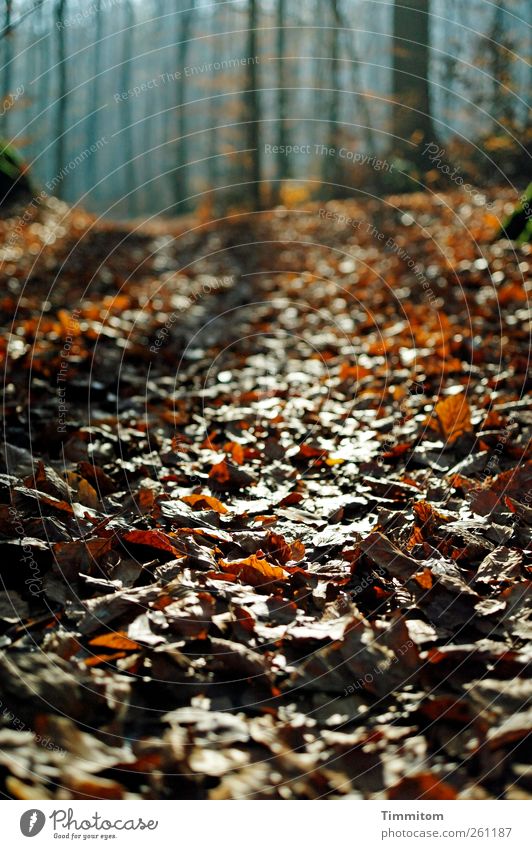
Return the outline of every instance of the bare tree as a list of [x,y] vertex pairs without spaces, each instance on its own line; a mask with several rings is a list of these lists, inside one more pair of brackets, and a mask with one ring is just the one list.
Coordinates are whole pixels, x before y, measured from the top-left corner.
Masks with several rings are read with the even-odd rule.
[[[11,92],[12,78],[12,0],[5,0],[4,23],[3,35],[4,35],[3,63],[4,67],[3,71],[2,92],[2,100],[9,97]],[[8,137],[8,110],[6,110],[3,116],[2,125],[3,136]]]
[[[280,149],[285,149],[288,144],[290,135],[287,122],[288,112],[288,95],[285,58],[286,48],[286,0],[278,0],[277,5],[277,83],[278,93],[277,97],[278,119],[278,135],[277,142]],[[277,189],[274,194],[279,201],[283,182],[290,178],[290,158],[280,152],[277,162]]]
[[175,202],[181,212],[187,208],[188,186],[187,166],[188,162],[188,152],[186,100],[187,78],[185,71],[187,64],[196,5],[196,0],[185,0],[188,8],[177,14],[178,20],[177,49],[177,58],[179,75],[177,81],[177,101],[178,105],[177,120],[177,166],[175,181]]
[[[138,204],[134,156],[133,133],[133,112],[131,95],[122,99],[121,129],[123,133],[123,140],[122,145],[123,155],[125,194],[133,193],[129,206],[132,211],[137,211]],[[124,20],[122,50],[122,61],[120,67],[120,79],[119,90],[126,93],[131,89],[132,81],[133,58],[135,46],[135,12],[130,0],[125,0],[124,7]]]
[[92,82],[92,87],[90,103],[90,116],[88,124],[88,136],[91,142],[96,142],[99,124],[99,118],[98,109],[100,105],[100,66],[99,60],[101,56],[101,43],[103,35],[103,19],[102,0],[96,0],[95,7],[96,24],[95,37],[95,44],[92,53],[95,60],[93,68],[94,74]]
[[[60,174],[65,165],[65,161],[67,122],[67,95],[68,91],[67,82],[66,51],[66,29],[64,21],[67,4],[67,0],[58,0],[56,8],[56,25],[58,36],[58,54],[57,58],[58,76],[58,96],[57,105],[55,159],[55,176]],[[63,193],[63,181],[59,180],[56,191],[60,198]]]
[[395,138],[391,141],[395,151],[421,164],[423,142],[428,139],[434,140],[435,134],[432,120],[429,91],[429,59],[430,55],[429,34],[430,0],[395,0],[393,15],[393,131]]
[[[329,47],[330,63],[330,91],[328,115],[328,147],[336,150],[339,138],[340,116],[341,90],[340,43],[341,21],[338,0],[330,0],[330,7],[332,19],[332,25],[330,29],[330,43]],[[339,159],[337,153],[326,155],[324,163],[324,176],[326,184],[325,191],[327,195],[334,196],[338,191],[338,185],[341,181]]]
[[257,52],[257,44],[258,4],[257,0],[249,0],[248,11],[247,69],[247,86],[245,107],[247,127],[247,147],[251,158],[250,179],[250,192],[253,205],[255,209],[261,209],[261,162],[260,139],[260,99],[258,87]]
[[490,71],[493,81],[491,112],[495,122],[501,121],[511,127],[514,123],[515,118],[514,109],[514,100],[509,90],[512,86],[512,53],[514,46],[507,26],[506,5],[502,0],[497,0],[492,25],[488,34],[487,49],[490,60]]

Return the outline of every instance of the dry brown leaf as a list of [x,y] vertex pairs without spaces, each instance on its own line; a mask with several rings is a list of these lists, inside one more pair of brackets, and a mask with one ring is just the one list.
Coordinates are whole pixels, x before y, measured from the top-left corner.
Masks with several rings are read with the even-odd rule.
[[203,494],[195,494],[181,497],[182,501],[190,506],[194,509],[201,510],[205,510],[207,509],[212,510],[220,514],[227,514],[228,510],[217,498]]
[[441,400],[435,405],[434,412],[435,418],[430,419],[428,423],[430,427],[438,431],[444,441],[451,446],[457,439],[465,434],[472,432],[471,411],[465,393],[458,393]]
[[244,560],[236,561],[220,561],[220,567],[223,571],[236,576],[244,582],[256,587],[269,584],[276,581],[285,580],[288,578],[288,573],[280,567],[271,564],[267,561],[263,559],[259,559],[256,555],[252,555]]

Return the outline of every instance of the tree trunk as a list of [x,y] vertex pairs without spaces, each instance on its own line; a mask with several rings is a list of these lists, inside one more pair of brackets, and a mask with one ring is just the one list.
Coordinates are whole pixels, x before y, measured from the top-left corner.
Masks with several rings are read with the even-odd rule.
[[421,165],[423,159],[423,146],[426,141],[435,141],[435,136],[431,114],[429,90],[429,24],[430,0],[395,0],[393,18],[393,132],[395,137],[392,141],[393,151]]
[[190,40],[196,4],[196,0],[192,0],[184,5],[190,7],[177,15],[180,25],[178,29],[178,36],[177,67],[180,75],[177,81],[177,100],[178,104],[177,125],[177,151],[176,155],[178,168],[176,172],[175,183],[175,211],[184,212],[188,206],[188,176],[187,172],[188,162],[188,139],[186,138],[188,126],[185,103],[186,99],[186,80],[185,69],[188,59]]
[[[278,79],[277,83],[278,89],[278,134],[277,143],[281,149],[289,144],[289,130],[287,124],[288,108],[287,69],[284,61],[286,50],[286,33],[285,29],[286,15],[286,0],[278,0],[277,9],[277,63]],[[291,176],[289,157],[279,154],[277,162],[277,173],[278,181],[274,197],[280,202],[283,182]]]
[[[138,208],[139,201],[137,194],[133,141],[133,113],[131,97],[127,97],[122,102],[121,128],[123,132],[123,136],[124,188],[124,196],[128,196],[129,192],[133,192],[132,196],[128,199],[129,211],[135,212]],[[131,70],[132,66],[132,56],[135,44],[135,14],[130,0],[126,0],[124,7],[124,23],[122,57],[119,91],[126,92],[131,88],[132,84]]]
[[101,48],[100,44],[103,34],[103,25],[102,0],[96,0],[95,8],[96,24],[95,45],[92,52],[94,59],[92,89],[90,103],[90,116],[87,131],[88,138],[92,144],[97,140],[98,136],[99,122],[99,114],[97,111],[100,105],[100,76],[99,76],[101,56],[100,55]]
[[340,126],[341,71],[340,64],[340,33],[341,23],[338,5],[338,0],[331,0],[330,4],[332,16],[332,29],[330,29],[330,91],[328,118],[327,146],[336,152],[326,154],[324,158],[325,195],[333,197],[340,192],[338,185],[341,181],[340,176],[340,163],[337,149],[340,136],[339,130]]
[[251,158],[250,177],[250,193],[254,209],[261,209],[261,162],[259,117],[260,119],[260,101],[258,87],[258,73],[255,58],[257,54],[257,40],[258,6],[257,0],[249,0],[248,18],[247,71],[246,115],[247,127],[247,147]]
[[503,0],[498,0],[495,9],[493,23],[489,35],[491,39],[488,49],[491,54],[491,65],[490,72],[493,79],[493,90],[491,112],[495,125],[494,129],[496,133],[500,132],[499,121],[510,127],[514,126],[514,100],[509,90],[512,86],[511,59],[511,51],[515,49],[507,29],[506,9]]
[[[58,177],[65,166],[66,142],[65,136],[67,129],[66,125],[67,105],[67,90],[66,47],[66,29],[63,25],[66,10],[67,0],[59,0],[56,10],[56,19],[58,35],[58,94],[57,109],[55,170],[54,177]],[[62,197],[64,193],[64,180],[58,180],[56,191],[58,197]]]
[[[11,35],[12,13],[12,0],[5,0],[4,31],[4,41],[3,60],[4,68],[2,86],[2,101],[5,101],[9,96],[11,92],[12,68],[12,42]],[[2,134],[7,142],[8,136],[8,114],[9,110],[7,107],[2,119]]]

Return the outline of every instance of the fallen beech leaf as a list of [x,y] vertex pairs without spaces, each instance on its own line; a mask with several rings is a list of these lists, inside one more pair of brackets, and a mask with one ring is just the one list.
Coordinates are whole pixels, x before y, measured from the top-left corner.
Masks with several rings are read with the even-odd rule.
[[432,588],[433,584],[433,579],[432,574],[429,569],[426,568],[421,572],[414,575],[413,578],[420,587],[427,590]]
[[274,532],[269,532],[266,542],[266,552],[279,563],[284,565],[291,561],[300,561],[305,555],[305,546],[298,540],[291,544],[287,542],[283,536]]
[[170,537],[163,532],[158,530],[134,530],[126,533],[123,537],[123,541],[136,545],[141,545],[172,554],[175,557],[182,557],[183,553],[177,549],[171,537]]
[[383,453],[383,457],[387,459],[397,458],[402,456],[410,451],[412,447],[411,443],[400,443],[388,449]]
[[100,664],[107,663],[120,659],[125,658],[128,654],[124,651],[118,651],[111,654],[96,654],[88,658],[84,662],[85,666],[90,667],[99,666]]
[[225,459],[220,462],[213,465],[209,473],[209,478],[213,479],[217,484],[222,485],[228,484],[231,478],[230,470],[226,460]]
[[256,555],[252,555],[244,560],[236,561],[219,561],[220,568],[225,572],[235,575],[243,581],[257,587],[277,581],[288,579],[288,573],[280,567],[271,564],[267,561],[263,559],[259,559]]
[[467,433],[472,433],[471,412],[465,393],[459,393],[450,396],[438,402],[434,409],[434,414],[436,419],[433,418],[428,421],[429,426],[438,431],[446,443],[450,445],[454,443],[457,439]]
[[415,545],[423,542],[433,535],[439,526],[449,521],[449,519],[425,501],[415,503],[413,508],[415,516],[415,526],[406,548],[410,549]]
[[83,505],[96,510],[100,509],[100,502],[96,491],[87,480],[81,479],[78,488],[77,501]]
[[280,507],[285,507],[300,503],[304,497],[300,492],[292,492],[283,498],[279,504]]
[[142,645],[130,639],[126,634],[119,632],[109,632],[98,636],[90,640],[89,645],[94,646],[103,647],[118,650],[124,650],[128,651],[133,650],[140,650]]
[[234,442],[228,442],[224,447],[224,451],[230,454],[233,462],[238,465],[244,464],[245,454],[243,446],[238,443]]
[[221,514],[227,514],[228,512],[227,508],[215,497],[202,494],[193,494],[195,495],[182,496],[181,500],[190,506],[194,509],[201,510],[209,509]]
[[242,488],[249,485],[253,482],[253,478],[242,469],[231,466],[225,459],[220,462],[213,465],[209,473],[209,483],[211,488],[223,490],[232,490]]
[[363,540],[360,544],[361,550],[374,562],[380,566],[384,566],[391,575],[403,579],[409,578],[419,570],[420,564],[417,560],[407,555],[402,553],[398,547],[382,533],[375,531]]
[[295,461],[317,459],[321,460],[327,458],[327,451],[316,446],[311,445],[307,443],[303,443],[300,447],[298,452],[294,459]]

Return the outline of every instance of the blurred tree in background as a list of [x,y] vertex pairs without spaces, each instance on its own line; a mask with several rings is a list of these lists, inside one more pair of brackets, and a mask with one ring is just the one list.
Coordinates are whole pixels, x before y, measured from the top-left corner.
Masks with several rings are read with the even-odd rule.
[[235,207],[287,203],[304,198],[415,190],[420,182],[432,188],[453,188],[449,172],[481,186],[488,183],[527,185],[531,177],[529,105],[532,7],[528,0],[472,0],[466,4],[455,0],[329,0],[142,0],[4,0],[1,51],[2,106],[0,132],[8,145],[22,154],[38,184],[52,186],[57,195],[113,217],[178,213],[203,207],[222,211]]

